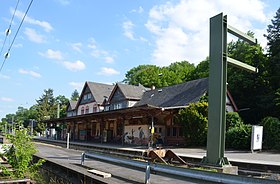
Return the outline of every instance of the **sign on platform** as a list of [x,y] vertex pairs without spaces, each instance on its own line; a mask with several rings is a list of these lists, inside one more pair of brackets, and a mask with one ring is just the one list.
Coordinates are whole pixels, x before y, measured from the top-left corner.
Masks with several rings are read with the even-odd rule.
[[262,149],[262,145],[263,131],[263,126],[258,126],[254,125],[256,126],[252,126],[252,130],[251,143],[251,151],[253,152],[255,150],[260,150]]

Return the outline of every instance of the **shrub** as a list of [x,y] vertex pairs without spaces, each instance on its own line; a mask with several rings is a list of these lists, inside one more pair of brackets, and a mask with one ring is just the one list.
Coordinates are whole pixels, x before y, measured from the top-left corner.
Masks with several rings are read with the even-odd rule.
[[229,128],[233,128],[234,127],[238,124],[240,124],[242,122],[241,118],[237,112],[228,112],[226,115],[226,131],[230,130],[229,129]]
[[273,149],[280,150],[280,121],[278,118],[272,117],[265,117],[261,122],[262,127],[263,125],[263,147],[266,149]]
[[250,150],[251,144],[251,137],[252,127],[253,126],[244,124],[241,122],[240,122],[233,127],[230,127],[228,131],[226,133],[226,147],[240,150]]
[[208,116],[208,103],[206,102],[199,102],[197,103],[193,103],[191,104],[187,107],[186,108],[179,111],[179,120],[182,124],[184,129],[184,137],[185,135],[187,145],[196,146],[205,146],[206,144],[207,137],[208,119],[207,114]]
[[6,166],[1,166],[1,168],[4,172],[4,174],[11,177],[12,178],[23,178],[28,177],[32,179],[38,174],[38,167],[45,161],[41,159],[37,162],[32,164],[33,157],[33,153],[34,155],[37,151],[34,145],[31,141],[32,136],[28,135],[26,128],[21,130],[16,130],[15,135],[8,134],[7,137],[10,141],[12,145],[12,147],[4,152],[4,156],[6,157],[8,162],[12,167],[15,171],[9,171],[4,167]]

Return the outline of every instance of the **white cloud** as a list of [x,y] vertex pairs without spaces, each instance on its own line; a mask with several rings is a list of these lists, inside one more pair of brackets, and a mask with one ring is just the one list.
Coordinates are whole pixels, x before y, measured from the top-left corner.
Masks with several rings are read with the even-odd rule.
[[82,53],[81,46],[82,48],[82,43],[78,42],[80,43],[72,43],[70,44],[73,50],[78,51],[76,52]]
[[106,63],[113,63],[114,62],[114,58],[109,56],[106,56],[104,59]]
[[0,78],[5,79],[10,79],[10,77],[6,75],[0,74]]
[[[53,30],[53,28],[49,22],[37,20],[28,16],[27,14],[24,21],[26,23],[28,23],[34,25],[40,26],[41,27],[47,32],[49,32]],[[15,14],[15,16],[19,18],[21,21],[24,15],[24,12],[17,10]],[[10,11],[12,15],[14,13],[14,9],[11,8]]]
[[1,96],[0,101],[7,102],[13,102],[14,100],[14,99],[6,97],[2,97]]
[[36,72],[31,70],[19,69],[19,73],[22,74],[29,75],[36,78],[40,78],[41,76],[42,75]]
[[133,13],[137,13],[141,14],[144,10],[142,6],[139,6],[138,9],[134,9],[129,12]]
[[128,38],[132,40],[135,40],[133,30],[134,24],[130,21],[126,21],[124,22],[123,23],[123,28],[124,32],[123,34]]
[[19,48],[23,47],[23,44],[19,43],[17,43],[12,45],[14,46],[12,47]]
[[90,54],[94,57],[98,59],[100,59],[104,61],[106,63],[113,63],[114,61],[115,56],[111,54],[107,51],[99,48],[97,45],[97,43],[94,38],[90,38],[89,41],[88,45],[86,46],[91,49],[91,53]]
[[39,52],[40,55],[47,58],[52,59],[59,60],[63,60],[63,58],[62,54],[58,49],[57,51],[50,49],[49,49],[44,53]]
[[84,82],[69,82],[69,85],[73,87],[74,89],[81,90],[84,84]]
[[177,3],[167,2],[163,4],[155,6],[149,11],[149,18],[145,26],[156,38],[154,42],[155,48],[152,53],[152,62],[157,65],[164,66],[168,65],[172,62],[177,61],[187,60],[192,63],[198,64],[209,55],[209,18],[223,11],[225,15],[228,14],[228,23],[233,26],[245,32],[249,30],[253,31],[257,29],[253,28],[254,22],[263,23],[268,19],[264,13],[264,4],[259,0],[226,0],[228,1],[220,0],[213,1],[203,0],[181,0]]
[[62,5],[65,5],[63,6],[68,5],[70,4],[70,0],[55,0]]
[[90,38],[89,40],[88,47],[92,49],[96,49],[97,48],[95,39],[94,38]]
[[120,72],[112,68],[104,67],[102,67],[100,72],[98,72],[98,75],[103,75],[107,76],[116,75],[120,74]]
[[83,70],[87,67],[86,66],[82,61],[78,60],[75,62],[70,62],[66,61],[62,62],[62,63],[64,67],[71,71],[78,71]]
[[34,42],[37,43],[43,43],[45,40],[44,36],[36,32],[36,30],[29,28],[25,28],[25,31],[24,32],[26,36],[27,36],[29,40]]

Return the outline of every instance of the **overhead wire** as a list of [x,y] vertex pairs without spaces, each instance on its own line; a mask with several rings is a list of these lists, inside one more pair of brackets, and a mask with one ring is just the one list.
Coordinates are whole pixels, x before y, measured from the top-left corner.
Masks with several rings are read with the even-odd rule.
[[16,6],[14,10],[14,12],[11,19],[9,26],[5,33],[6,34],[1,50],[0,55],[2,55],[2,52],[3,50],[8,36],[11,31],[11,27],[15,14],[17,10],[18,5],[20,0],[18,0]]
[[1,66],[0,71],[1,72],[3,67],[5,63],[7,58],[8,58],[10,51],[16,38],[21,27],[28,12],[33,2],[33,0],[31,0],[26,11],[25,12],[25,13],[21,21],[19,26],[13,39],[10,45],[6,54],[5,55],[3,62]]

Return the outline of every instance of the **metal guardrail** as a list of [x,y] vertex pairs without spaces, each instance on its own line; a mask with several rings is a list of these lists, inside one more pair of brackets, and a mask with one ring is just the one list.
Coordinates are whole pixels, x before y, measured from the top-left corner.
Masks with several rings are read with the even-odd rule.
[[228,174],[213,172],[183,168],[152,163],[126,159],[109,156],[102,155],[93,153],[82,153],[81,160],[81,164],[84,166],[85,158],[89,158],[96,159],[116,164],[120,164],[124,165],[129,166],[136,169],[145,169],[145,184],[151,184],[151,179],[150,175],[151,171],[164,174],[166,176],[174,176],[183,177],[191,179],[195,179],[201,181],[205,181],[219,183],[237,184],[235,183],[244,184],[257,184],[255,183],[264,184],[279,184],[279,181],[259,178],[246,177],[242,176]]
[[15,179],[13,180],[2,180],[1,179],[0,184],[31,184],[31,180],[29,179]]

